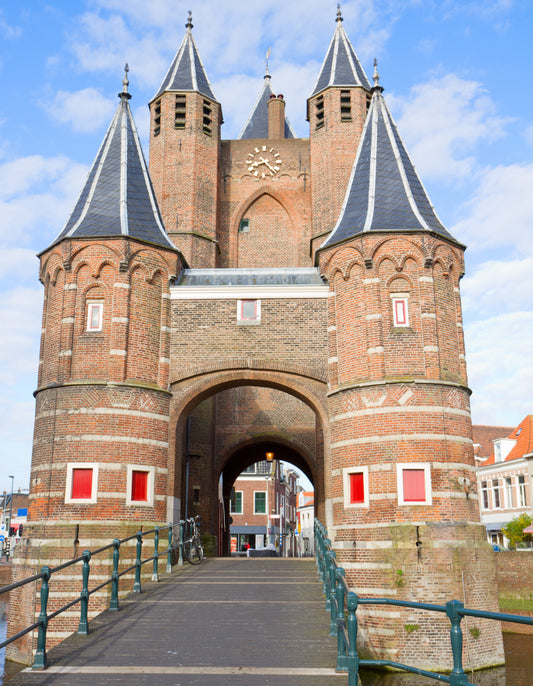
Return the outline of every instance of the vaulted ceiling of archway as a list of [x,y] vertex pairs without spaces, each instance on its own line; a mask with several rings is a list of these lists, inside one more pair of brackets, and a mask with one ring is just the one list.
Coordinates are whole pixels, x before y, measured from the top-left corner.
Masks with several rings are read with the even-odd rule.
[[241,386],[224,390],[215,394],[198,405],[191,415],[189,445],[189,453],[213,456],[218,469],[222,470],[230,459],[236,470],[240,466],[235,476],[250,464],[265,457],[265,450],[274,450],[277,459],[283,459],[299,467],[312,478],[312,471],[316,463],[316,443],[317,419],[313,410],[298,398],[274,388],[254,386]]

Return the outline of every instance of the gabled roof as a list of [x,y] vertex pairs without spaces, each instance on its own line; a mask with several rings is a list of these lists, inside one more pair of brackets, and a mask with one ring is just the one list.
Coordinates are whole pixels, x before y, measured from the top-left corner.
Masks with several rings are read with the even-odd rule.
[[[517,441],[503,461],[507,462],[523,458],[524,456],[533,454],[533,415],[528,415],[523,419],[521,423],[506,436],[497,438],[505,438]],[[483,467],[496,464],[495,459],[494,449],[493,447],[490,457],[479,466]]]
[[[271,95],[275,95],[271,85],[271,76],[267,73],[264,78],[264,85],[251,113],[240,134],[238,139],[268,139],[268,105]],[[287,117],[285,117],[285,138],[295,138],[294,132]]]
[[160,96],[164,91],[192,91],[197,92],[213,100],[216,99],[201,60],[192,35],[193,26],[191,12],[186,25],[187,30],[182,42],[160,87],[152,100]]
[[339,7],[337,14],[337,26],[335,31],[313,91],[309,97],[312,97],[329,87],[360,87],[370,90],[371,85],[360,63],[342,24],[343,20]]
[[176,250],[164,228],[128,100],[131,96],[127,92],[128,79],[124,79],[124,91],[119,95],[120,102],[73,211],[63,230],[52,245],[66,238],[102,238],[129,237],[161,247]]
[[[376,85],[373,89],[373,95],[355,160],[343,206],[337,224],[320,249],[344,241],[364,232],[376,231],[399,232],[433,232],[456,242],[440,221],[432,205],[401,139],[382,95],[382,88]],[[375,80],[379,78],[376,71]]]
[[494,441],[498,439],[506,437],[513,431],[513,427],[494,426],[482,425],[473,425],[472,430],[475,456],[480,460],[485,460],[494,453]]

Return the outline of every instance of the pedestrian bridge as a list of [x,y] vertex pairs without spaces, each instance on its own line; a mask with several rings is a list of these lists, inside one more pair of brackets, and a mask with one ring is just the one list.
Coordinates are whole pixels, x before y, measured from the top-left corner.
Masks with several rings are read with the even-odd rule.
[[161,575],[159,583],[145,583],[141,594],[133,594],[120,602],[120,612],[104,612],[91,622],[88,636],[73,635],[47,653],[48,667],[45,671],[24,670],[13,679],[17,686],[68,686],[127,684],[137,686],[249,686],[345,686],[348,675],[335,673],[336,641],[328,637],[329,623],[314,560],[294,558],[208,558],[199,566],[174,567],[172,574]]

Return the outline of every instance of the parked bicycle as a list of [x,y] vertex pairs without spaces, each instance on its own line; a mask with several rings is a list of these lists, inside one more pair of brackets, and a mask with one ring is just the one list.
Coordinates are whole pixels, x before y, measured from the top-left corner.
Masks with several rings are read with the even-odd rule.
[[195,516],[197,517],[187,519],[185,522],[184,529],[183,552],[185,559],[191,564],[198,564],[204,559],[204,552],[200,534],[200,516]]

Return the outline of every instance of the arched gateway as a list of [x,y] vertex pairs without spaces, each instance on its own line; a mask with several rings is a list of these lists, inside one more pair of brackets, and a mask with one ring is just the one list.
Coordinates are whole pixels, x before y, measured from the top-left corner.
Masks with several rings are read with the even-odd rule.
[[[150,174],[146,166],[131,113],[126,78],[115,115],[70,218],[54,243],[40,255],[44,306],[28,525],[14,561],[15,579],[31,575],[43,564],[55,565],[80,551],[183,516],[185,501],[202,515],[214,551],[226,552],[227,523],[217,515],[238,472],[273,447],[309,474],[316,488],[318,509],[351,586],[365,595],[442,603],[455,596],[470,606],[497,610],[494,564],[479,521],[459,290],[464,248],[439,221],[384,102],[377,72],[371,87],[343,27],[339,9],[334,35],[308,103],[309,139],[296,139],[286,118],[284,96],[273,94],[268,73],[256,105],[238,140],[220,140],[222,114],[195,46],[190,18],[184,40],[150,106]],[[360,612],[360,634],[373,655],[436,669],[449,664],[445,619],[440,640],[435,637],[435,620],[365,607]],[[469,665],[486,666],[503,661],[499,629],[479,621],[479,638],[469,648]],[[10,633],[34,620],[35,599],[29,591],[11,599]],[[48,636],[57,641],[76,628],[68,613],[49,628]],[[27,659],[32,643],[23,641],[10,655]],[[104,591],[90,598],[92,614],[105,605]],[[415,622],[420,628],[414,645],[404,627]],[[69,578],[65,578],[60,593],[69,594]],[[428,645],[422,659],[416,646]]]

